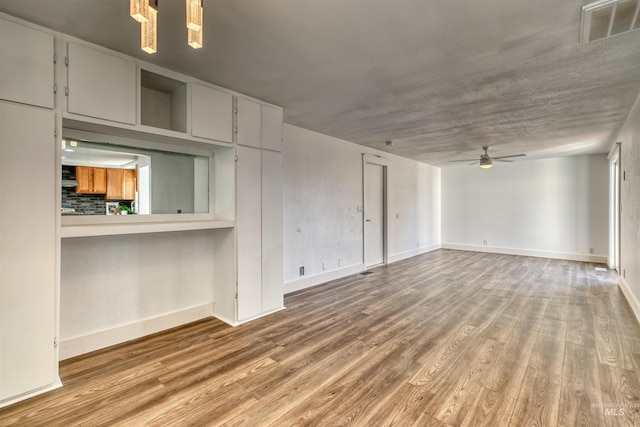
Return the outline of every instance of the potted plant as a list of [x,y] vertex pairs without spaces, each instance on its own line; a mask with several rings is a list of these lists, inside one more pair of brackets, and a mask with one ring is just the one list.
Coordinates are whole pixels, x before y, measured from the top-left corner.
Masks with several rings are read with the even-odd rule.
[[118,208],[119,214],[122,215],[126,215],[130,213],[131,211],[131,210],[128,206],[124,205],[119,205]]

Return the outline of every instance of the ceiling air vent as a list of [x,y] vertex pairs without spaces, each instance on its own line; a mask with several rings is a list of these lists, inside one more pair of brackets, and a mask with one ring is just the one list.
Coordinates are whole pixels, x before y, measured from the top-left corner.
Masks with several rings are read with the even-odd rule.
[[599,0],[583,6],[582,11],[581,29],[580,38],[581,43],[585,43],[624,33],[633,30],[640,28],[640,0]]

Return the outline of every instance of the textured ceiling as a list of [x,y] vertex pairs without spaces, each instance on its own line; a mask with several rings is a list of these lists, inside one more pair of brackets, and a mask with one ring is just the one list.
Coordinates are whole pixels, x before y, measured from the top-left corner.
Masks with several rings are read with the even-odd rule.
[[[196,50],[187,47],[183,0],[160,0],[158,54],[148,55],[139,49],[139,25],[128,16],[128,0],[1,0],[0,11],[284,107],[284,122],[435,165],[449,165],[448,160],[480,155],[482,145],[490,145],[495,156],[524,152],[531,158],[607,151],[640,92],[640,30],[583,45],[579,43],[581,6],[587,2],[576,0],[368,0],[204,0],[204,49]],[[393,147],[385,146],[385,140],[393,140]]]

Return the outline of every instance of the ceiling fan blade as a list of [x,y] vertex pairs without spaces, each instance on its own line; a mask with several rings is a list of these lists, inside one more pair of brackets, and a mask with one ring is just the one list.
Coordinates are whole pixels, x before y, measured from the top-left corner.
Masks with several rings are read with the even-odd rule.
[[472,163],[469,163],[469,165],[474,165],[479,163],[479,161],[475,160],[477,161],[473,161]]
[[475,161],[479,161],[476,159],[461,159],[459,160],[451,160],[448,162],[462,162]]
[[514,155],[501,156],[493,157],[491,158],[495,160],[500,159],[516,157],[522,157],[527,155],[525,154],[516,154]]
[[499,162],[514,162],[513,160],[503,159],[495,159],[495,158],[492,160]]

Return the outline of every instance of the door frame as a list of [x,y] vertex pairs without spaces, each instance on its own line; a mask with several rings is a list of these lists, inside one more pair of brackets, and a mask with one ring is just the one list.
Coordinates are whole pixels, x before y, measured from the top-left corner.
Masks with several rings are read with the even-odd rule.
[[374,155],[363,153],[362,158],[362,199],[363,203],[362,208],[363,251],[362,254],[362,261],[364,266],[367,267],[366,262],[367,239],[366,230],[366,177],[365,170],[366,164],[371,164],[381,166],[383,171],[383,181],[382,185],[383,195],[383,218],[382,222],[383,232],[383,261],[382,265],[388,264],[389,256],[388,252],[389,242],[388,206],[388,179],[389,161],[381,156]]
[[609,268],[614,269],[620,274],[621,256],[621,175],[621,155],[620,151],[621,143],[617,142],[610,151],[608,156],[609,164],[609,249],[608,264]]

